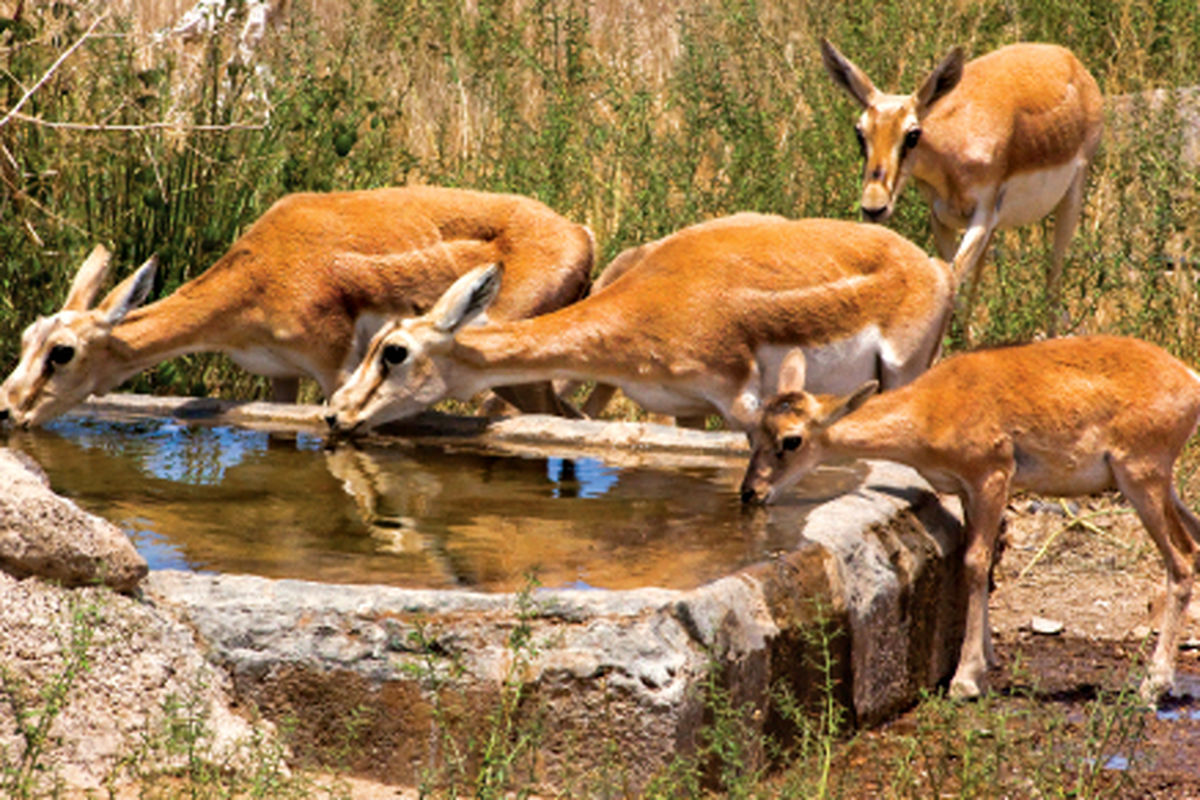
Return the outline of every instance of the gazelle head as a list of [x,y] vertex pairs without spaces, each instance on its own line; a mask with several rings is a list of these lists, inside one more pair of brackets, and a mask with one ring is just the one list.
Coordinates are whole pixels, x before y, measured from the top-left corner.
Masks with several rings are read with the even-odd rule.
[[770,503],[785,489],[813,471],[824,460],[826,449],[823,434],[833,424],[862,405],[878,388],[878,381],[870,380],[847,395],[815,395],[804,391],[783,393],[775,396],[765,406],[758,426],[750,431],[751,457],[741,487],[742,503]]
[[420,317],[392,320],[382,327],[368,345],[365,356],[346,381],[330,398],[330,412],[326,420],[334,432],[350,432],[362,426],[371,427],[415,414],[453,393],[457,388],[450,356],[457,332],[480,316],[491,304],[499,291],[503,269],[498,263],[475,268],[455,281],[428,313]]
[[151,291],[157,264],[156,258],[152,257],[111,291],[96,307],[91,307],[108,271],[110,252],[102,246],[96,246],[76,274],[64,306],[59,312],[36,320],[23,331],[20,361],[0,387],[0,418],[8,417],[17,425],[28,427],[44,423],[95,393],[107,391],[126,377],[114,368],[111,331],[131,309],[141,304]]
[[921,143],[923,120],[933,105],[953,89],[961,78],[965,57],[962,48],[954,47],[926,78],[917,91],[910,95],[887,94],[879,91],[863,71],[839,52],[828,40],[822,40],[821,47],[824,64],[831,77],[864,108],[854,128],[864,160],[863,187],[861,206],[863,217],[869,221],[883,221],[889,217],[912,169],[911,156]]

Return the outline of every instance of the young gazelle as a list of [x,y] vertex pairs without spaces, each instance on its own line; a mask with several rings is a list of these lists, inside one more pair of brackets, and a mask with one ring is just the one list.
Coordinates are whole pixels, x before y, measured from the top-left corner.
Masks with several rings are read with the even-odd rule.
[[873,382],[845,396],[789,393],[771,399],[751,436],[753,452],[741,491],[745,502],[768,502],[823,461],[837,456],[894,460],[914,467],[939,491],[960,496],[965,514],[965,576],[968,595],[966,630],[950,693],[962,697],[978,695],[992,659],[987,606],[988,578],[1003,513],[1010,491],[1020,488],[1064,497],[1118,488],[1136,510],[1164,560],[1167,574],[1167,599],[1159,626],[1161,632],[1141,694],[1154,701],[1173,684],[1175,648],[1200,558],[1200,520],[1180,501],[1173,484],[1173,465],[1200,418],[1200,376],[1157,347],[1134,339],[1098,336],[1046,341],[1029,345],[974,352],[947,359],[904,388],[874,396]]
[[[365,191],[289,195],[278,201],[238,239],[212,267],[164,298],[140,308],[154,281],[153,259],[119,284],[96,307],[92,305],[108,271],[108,252],[98,247],[80,268],[61,311],[33,322],[24,332],[20,362],[0,388],[0,414],[23,426],[42,424],[93,394],[107,391],[139,371],[177,355],[203,351],[224,351],[243,369],[272,378],[275,400],[294,401],[301,375],[314,378],[327,398],[356,363],[362,348],[386,318],[424,314],[457,277],[478,265],[503,261],[509,278],[494,311],[498,318],[518,318],[551,312],[585,293],[592,263],[591,233],[528,197],[418,186]],[[564,412],[548,385],[508,395],[527,410]]]
[[455,284],[427,316],[390,322],[375,336],[362,363],[332,398],[329,422],[334,429],[349,430],[413,414],[446,397],[468,397],[488,387],[537,380],[587,380],[616,385],[647,410],[679,417],[721,413],[733,429],[748,430],[757,419],[762,398],[787,390],[847,391],[870,377],[889,388],[905,384],[925,369],[935,355],[949,310],[955,281],[947,265],[884,227],[832,220],[793,220],[757,214],[741,214],[692,226],[662,240],[626,272],[602,290],[560,311],[534,318],[468,326],[488,305],[501,283],[498,269],[476,271]]
[[[1047,276],[1051,334],[1056,330],[1063,258],[1079,220],[1086,170],[1100,142],[1103,126],[1101,93],[1094,79],[1070,51],[1056,45],[1023,43],[1007,46],[964,64],[963,50],[955,47],[910,96],[879,92],[867,75],[828,42],[821,44],[826,71],[864,108],[855,129],[864,160],[861,209],[865,218],[878,222],[888,218],[908,178],[912,177],[928,203],[937,250],[943,259],[956,261],[955,272],[970,282],[965,309],[969,312],[976,300],[979,268],[995,230],[1036,222],[1053,211],[1055,218],[1053,253]],[[956,250],[955,231],[966,229]]]

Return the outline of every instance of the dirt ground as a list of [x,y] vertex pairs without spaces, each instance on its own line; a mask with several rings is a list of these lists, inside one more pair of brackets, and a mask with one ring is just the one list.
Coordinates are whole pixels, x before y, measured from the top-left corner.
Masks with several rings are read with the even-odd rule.
[[[1103,698],[1136,684],[1158,633],[1154,626],[1163,595],[1165,576],[1160,557],[1136,516],[1118,495],[1085,499],[1069,505],[1030,497],[1014,497],[1006,517],[1006,549],[995,571],[990,614],[1001,667],[989,675],[995,694],[985,710],[989,720],[1031,720],[1016,737],[1022,742],[1005,759],[1045,764],[1037,750],[1040,744],[1077,754],[1097,745],[1103,734],[1092,724],[1116,703]],[[1138,710],[1122,719],[1134,727],[1113,732],[1114,744],[1100,756],[1104,763],[1095,794],[1073,794],[1067,789],[1077,777],[1064,772],[1062,796],[1097,796],[1131,798],[1200,798],[1200,601],[1193,600],[1183,633],[1175,691],[1156,712]],[[843,768],[861,768],[863,797],[920,796],[895,790],[896,756],[918,734],[929,730],[929,711],[914,710],[877,729],[863,733],[844,756]],[[1062,722],[1053,735],[1028,729],[1051,718]],[[1037,633],[1035,627],[1059,628],[1058,633]],[[998,789],[986,796],[1017,796]],[[964,796],[951,780],[952,796]],[[928,758],[915,769],[928,768]]]

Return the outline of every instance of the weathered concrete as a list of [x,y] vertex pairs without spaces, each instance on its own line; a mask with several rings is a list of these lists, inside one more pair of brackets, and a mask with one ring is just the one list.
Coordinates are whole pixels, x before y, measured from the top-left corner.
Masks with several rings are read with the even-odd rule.
[[70,587],[103,583],[119,591],[131,592],[148,572],[147,565],[122,531],[107,521],[88,513],[51,491],[46,476],[32,459],[16,451],[0,447],[0,486],[6,487],[0,494],[0,569],[18,578],[37,576]]
[[[608,781],[636,788],[678,754],[690,751],[706,718],[705,681],[714,671],[736,705],[750,704],[754,726],[774,730],[782,724],[769,702],[770,689],[783,683],[802,698],[814,698],[820,684],[812,665],[820,660],[815,631],[841,631],[832,643],[843,700],[861,724],[881,721],[952,670],[961,629],[962,604],[956,593],[958,524],[910,469],[872,462],[861,487],[808,513],[802,547],[690,591],[533,591],[523,612],[524,596],[320,584],[242,576],[155,572],[143,584],[146,598],[190,626],[214,663],[229,672],[237,702],[256,707],[269,719],[288,720],[295,753],[392,783],[413,783],[446,759],[449,732],[461,745],[486,733],[504,687],[521,686],[516,724],[538,732],[537,777],[548,787],[580,786],[606,769]],[[512,452],[602,453],[604,459],[641,464],[743,454],[744,436],[676,430],[657,425],[584,423],[522,416],[493,423],[431,415],[405,426],[407,434],[434,441],[463,441]],[[278,430],[321,429],[321,408],[121,397],[91,403],[106,414],[167,414]],[[529,632],[528,648],[512,645],[513,632]]]

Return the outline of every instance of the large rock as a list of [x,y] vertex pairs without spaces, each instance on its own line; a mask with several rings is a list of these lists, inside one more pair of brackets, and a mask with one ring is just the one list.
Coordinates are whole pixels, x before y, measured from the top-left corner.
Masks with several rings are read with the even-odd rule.
[[[189,749],[215,763],[227,763],[243,742],[252,741],[254,732],[247,723],[229,710],[228,677],[205,661],[188,628],[146,604],[99,587],[68,590],[35,578],[20,580],[0,572],[0,795],[9,776],[23,764],[38,766],[26,772],[34,782],[30,796],[48,796],[58,787],[95,790],[124,777],[122,767],[142,773],[178,768]],[[204,737],[191,742],[178,734],[201,731]],[[44,733],[33,732],[47,714],[52,716]]]
[[18,578],[37,576],[69,587],[104,584],[123,592],[131,592],[148,572],[147,564],[121,530],[105,520],[81,510],[72,502],[53,493],[43,472],[28,456],[6,448],[0,448],[0,486],[7,487],[0,495],[0,569]]

